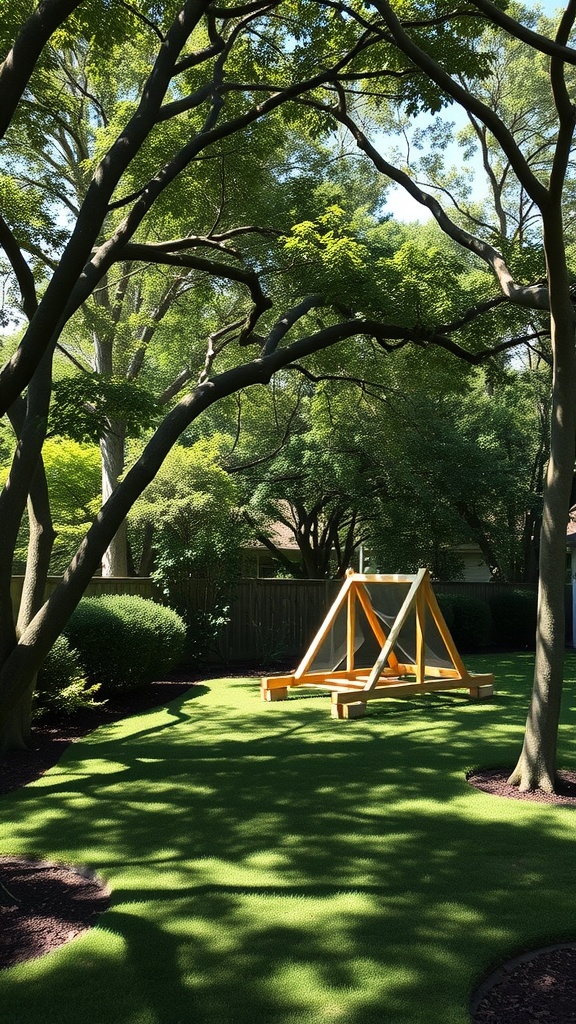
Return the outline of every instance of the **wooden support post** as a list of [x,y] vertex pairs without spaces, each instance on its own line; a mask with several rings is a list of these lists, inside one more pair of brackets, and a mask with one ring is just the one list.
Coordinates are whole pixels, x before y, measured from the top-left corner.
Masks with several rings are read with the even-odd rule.
[[346,666],[347,672],[353,672],[354,668],[355,646],[356,618],[356,590],[355,586],[351,586],[348,592],[347,605],[347,651]]
[[415,608],[416,614],[416,651],[415,658],[416,680],[418,684],[423,685],[425,677],[425,630],[426,608],[426,594],[423,586],[421,586],[416,596]]
[[268,702],[283,700],[287,699],[288,693],[288,687],[279,687],[270,689],[262,685],[261,688],[261,700]]
[[346,579],[344,583],[305,656],[303,660],[295,671],[294,676],[296,682],[305,674],[312,664],[317,653],[328,634],[340,609],[346,600],[349,591],[353,583],[353,576],[351,573]]
[[408,616],[416,599],[417,594],[422,582],[428,575],[427,569],[420,569],[414,578],[409,591],[401,607],[385,644],[371,672],[367,683],[364,687],[365,691],[370,691],[375,687],[386,664]]
[[344,703],[337,702],[331,704],[331,717],[338,719],[355,719],[363,717],[366,712],[366,703],[363,701],[354,701],[356,702]]
[[441,611],[431,585],[428,573],[427,573],[425,582],[427,603],[454,666],[465,680],[468,674],[463,663]]
[[492,684],[486,684],[469,687],[469,694],[471,698],[481,700],[490,698],[493,696],[494,688]]

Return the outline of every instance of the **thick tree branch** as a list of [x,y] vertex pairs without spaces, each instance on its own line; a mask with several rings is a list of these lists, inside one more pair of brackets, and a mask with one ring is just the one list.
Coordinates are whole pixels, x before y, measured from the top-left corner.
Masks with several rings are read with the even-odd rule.
[[[566,172],[570,158],[573,134],[576,121],[576,109],[569,96],[565,80],[564,61],[558,57],[552,57],[550,71],[550,77],[555,104],[558,112],[560,126],[551,171],[549,189],[551,202],[560,202],[566,177]],[[576,0],[570,0],[561,20],[557,35],[558,42],[566,42],[569,36],[576,17]]]
[[53,33],[84,0],[41,0],[36,9],[23,25],[10,51],[0,66],[0,139],[4,135],[11,121],[19,101],[22,96],[45,44]]
[[405,30],[387,0],[373,0],[374,5],[381,14],[389,29],[399,50],[403,53],[449,96],[465,110],[473,114],[488,127],[506,154],[520,181],[530,196],[540,205],[545,202],[547,193],[545,189],[537,179],[516,143],[512,134],[495,112],[456,81],[427,52],[417,45]]
[[471,0],[472,4],[482,12],[492,24],[498,25],[511,35],[527,44],[533,48],[552,57],[557,57],[569,64],[576,65],[576,50],[561,43],[552,40],[524,26],[515,19],[511,17],[489,0]]
[[326,301],[324,297],[320,295],[309,295],[297,305],[291,309],[279,320],[276,323],[269,333],[262,351],[262,355],[266,356],[271,354],[275,351],[282,340],[291,327],[301,319],[313,308],[326,305]]
[[[55,341],[54,335],[91,292],[107,268],[95,277],[86,270],[86,264],[105,217],[110,199],[116,185],[154,126],[157,114],[172,76],[174,65],[186,41],[200,20],[210,0],[186,0],[180,13],[171,25],[143,89],[138,107],[122,132],[100,162],[90,185],[70,239],[23,340],[10,360],[0,371],[0,414],[10,406],[26,385],[48,346]],[[80,278],[82,284],[76,304],[70,297]]]
[[34,314],[38,307],[34,277],[13,234],[8,225],[0,213],[0,245],[3,249],[9,261],[17,281],[21,296],[23,312],[29,320]]
[[[226,264],[188,253],[169,253],[158,251],[154,257],[154,262],[169,265],[185,267],[203,272],[212,276],[232,280],[245,285],[249,290],[255,309],[256,319],[271,306],[271,301],[263,292],[258,276],[255,272],[246,270]],[[129,242],[119,253],[119,257],[123,259],[150,261],[150,246],[145,244],[141,245]],[[250,319],[250,329],[252,329],[254,318],[251,314]]]
[[357,123],[341,108],[328,107],[324,104],[306,99],[300,102],[325,110],[330,110],[337,119],[348,128],[354,138],[359,149],[365,153],[379,171],[402,186],[418,203],[430,210],[443,232],[464,248],[473,253],[489,266],[495,275],[504,297],[514,304],[535,309],[547,310],[549,306],[548,290],[545,282],[534,285],[521,285],[516,282],[501,253],[493,246],[462,228],[451,220],[442,206],[433,196],[421,190],[409,175],[386,160],[372,144]]

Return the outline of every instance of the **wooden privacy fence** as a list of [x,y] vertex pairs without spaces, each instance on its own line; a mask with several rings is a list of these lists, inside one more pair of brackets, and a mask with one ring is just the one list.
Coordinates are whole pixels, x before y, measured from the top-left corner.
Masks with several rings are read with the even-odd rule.
[[[341,581],[312,580],[242,579],[230,586],[223,602],[228,622],[220,632],[217,651],[213,656],[228,662],[246,661],[268,664],[299,659],[318,629],[341,586]],[[118,578],[94,577],[87,589],[86,596],[105,594],[130,594],[162,602],[162,596],[151,579],[138,577]],[[516,584],[490,583],[436,582],[433,587],[436,594],[452,593],[489,602],[490,597],[497,593],[526,588]],[[207,580],[190,580],[186,586],[186,601],[191,611],[212,611],[213,587]],[[14,608],[18,607],[24,578],[16,575],[12,580],[12,593]],[[571,587],[567,587],[567,642],[572,643],[571,616]],[[47,583],[46,596],[50,594],[59,581],[59,577],[50,577]]]
[[247,660],[265,664],[298,658],[318,628],[341,586],[341,581],[276,580],[253,579],[240,581],[231,587],[228,596],[229,622],[222,632],[219,643],[220,653],[227,661]]
[[[147,599],[159,600],[157,591],[152,580],[148,578],[122,577],[107,578],[103,577],[94,577],[86,590],[85,595],[91,597],[106,594],[126,594],[140,596]],[[11,594],[13,606],[16,614],[20,601],[23,587],[24,575],[12,576],[11,585]],[[44,597],[48,598],[57,585],[61,581],[61,577],[52,576],[47,579]]]

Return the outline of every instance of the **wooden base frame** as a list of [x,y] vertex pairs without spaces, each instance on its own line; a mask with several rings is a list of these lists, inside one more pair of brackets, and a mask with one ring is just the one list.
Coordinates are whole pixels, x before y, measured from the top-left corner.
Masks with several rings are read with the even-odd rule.
[[[331,692],[331,715],[336,718],[358,718],[365,713],[367,700],[404,697],[421,693],[466,688],[473,699],[486,699],[493,695],[494,675],[469,673],[463,663],[435,597],[427,569],[420,569],[415,576],[374,574],[368,575],[349,571],[338,595],[302,661],[294,673],[263,678],[261,682],[261,696],[266,702],[286,699],[289,689],[295,687],[317,688]],[[333,671],[311,671],[311,667],[321,647],[328,637],[338,615],[345,605],[347,614],[346,668]],[[366,584],[394,585],[399,583],[410,584],[409,591],[387,636],[372,605]],[[359,604],[380,648],[380,653],[372,666],[356,666],[355,661],[355,639],[356,613]],[[426,665],[426,622],[428,615],[433,620],[445,648],[448,667]],[[394,651],[400,635],[414,609],[415,626],[414,663],[401,662]]]

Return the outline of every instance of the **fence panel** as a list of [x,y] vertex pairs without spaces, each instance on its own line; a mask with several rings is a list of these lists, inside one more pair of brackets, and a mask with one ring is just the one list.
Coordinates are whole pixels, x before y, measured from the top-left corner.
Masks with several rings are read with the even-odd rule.
[[229,623],[221,637],[220,650],[223,657],[230,661],[257,661],[263,663],[298,658],[304,651],[320,625],[341,584],[337,581],[264,580],[252,579],[237,582],[229,592]]
[[[341,581],[313,580],[243,579],[231,586],[224,602],[228,608],[229,621],[222,631],[215,656],[227,662],[257,662],[264,665],[299,659],[311,641],[341,585]],[[162,602],[161,594],[149,578],[120,578],[94,577],[85,592],[90,597],[102,594],[130,594]],[[436,582],[433,587],[436,593],[452,593],[476,598],[488,602],[494,594],[516,589],[536,589],[501,583]],[[184,596],[191,611],[209,611],[213,607],[214,589],[210,582],[202,580],[187,581]],[[572,587],[566,586],[566,642],[572,645]],[[16,612],[21,598],[23,576],[14,576],[12,580],[12,600]],[[47,581],[46,597],[52,592],[60,578],[51,576]]]
[[[85,596],[98,596],[106,594],[125,594],[159,600],[158,593],[151,578],[141,577],[93,577],[85,592]],[[15,617],[20,603],[24,580],[24,576],[12,576],[11,585],[11,594]],[[44,595],[44,599],[48,598],[61,580],[61,577],[51,576],[47,579]]]

